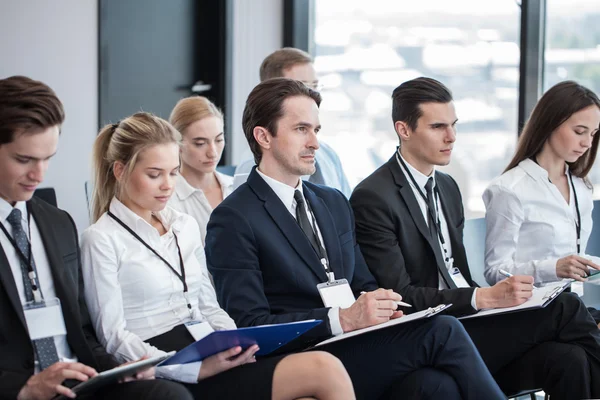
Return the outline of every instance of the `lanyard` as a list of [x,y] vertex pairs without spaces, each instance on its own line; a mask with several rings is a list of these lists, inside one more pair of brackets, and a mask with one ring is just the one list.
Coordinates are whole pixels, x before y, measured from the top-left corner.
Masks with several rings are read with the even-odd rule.
[[581,246],[581,217],[580,212],[577,195],[573,181],[571,170],[569,168],[569,174],[570,182],[573,193],[574,201],[576,210],[577,220],[575,221],[576,225],[576,229],[577,241],[576,240],[577,248],[577,254],[580,254]]
[[0,227],[17,253],[22,262],[27,266],[28,277],[30,281],[34,298],[34,302],[39,303],[43,301],[43,296],[37,282],[37,275],[32,260],[32,254],[31,231],[30,224],[31,212],[29,204],[26,203],[29,247],[28,256],[25,256],[12,236],[8,232],[3,223],[0,223]]
[[315,226],[317,226],[315,217],[309,202],[305,197],[305,201],[308,207],[311,217],[313,223],[311,227],[312,230],[317,242],[317,249],[315,249],[319,254],[320,260],[325,270],[329,282],[333,282],[335,280],[335,276],[333,272],[330,268],[327,254],[323,244],[322,244],[317,231]]
[[440,202],[439,197],[439,191],[436,184],[434,188],[435,195],[434,204],[434,210],[430,209],[426,195],[423,193],[412,174],[405,163],[396,151],[396,157],[398,161],[401,165],[416,189],[425,202],[427,210],[431,218],[434,222],[434,226],[439,238],[440,243],[444,253],[444,260],[447,264],[450,260],[446,246],[445,240],[442,233],[441,224],[439,215],[439,211],[437,208],[437,204]]
[[180,247],[179,245],[177,236],[173,233],[178,252],[180,263],[181,271],[181,275],[176,271],[171,264],[149,245],[136,233],[128,226],[121,220],[117,217],[110,211],[106,213],[114,220],[118,223],[125,229],[135,238],[153,253],[161,260],[165,263],[170,270],[179,278],[183,285],[183,292],[187,303],[187,307],[192,313],[192,307],[188,298],[188,288],[186,280],[185,268],[184,265]]

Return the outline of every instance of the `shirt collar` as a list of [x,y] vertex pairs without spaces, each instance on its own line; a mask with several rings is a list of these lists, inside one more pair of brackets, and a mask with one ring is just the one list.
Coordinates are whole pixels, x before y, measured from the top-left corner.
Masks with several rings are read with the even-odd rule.
[[[539,179],[545,182],[549,179],[548,171],[541,167],[538,163],[531,159],[527,158],[518,164],[528,175],[535,179]],[[565,163],[565,170],[564,172],[567,176],[569,169],[568,164]]]
[[283,203],[289,210],[293,209],[295,202],[294,196],[295,190],[299,190],[303,196],[303,189],[302,180],[300,179],[297,187],[295,189],[288,185],[278,181],[266,175],[256,168],[257,173],[260,175],[271,188]]
[[[400,152],[400,149],[398,149],[397,153],[400,158],[404,163],[418,185],[420,190],[425,190],[425,186],[429,178],[433,178],[433,188],[436,184],[435,177],[435,167],[430,176],[425,175],[412,166],[407,160],[403,158]],[[403,167],[401,163],[399,163],[402,170],[406,175],[406,171]],[[412,185],[413,183],[407,175],[407,177]]]
[[[186,179],[180,174],[176,178],[175,190],[175,194],[181,201],[186,199],[196,192],[202,192],[202,190],[194,187],[188,183]],[[229,194],[231,190],[230,190],[233,184],[233,180],[222,174],[215,170],[215,175],[221,187],[224,197]]]
[[[133,230],[137,232],[141,229],[146,230],[151,229],[150,232],[156,232],[156,229],[140,216],[136,214],[115,197],[113,197],[109,209],[113,214]],[[167,206],[162,210],[155,214],[161,221],[168,231],[172,230],[177,233],[180,231],[180,222],[183,218],[183,214],[178,212]]]
[[16,202],[14,207],[9,203],[5,200],[0,198],[0,220],[5,226],[8,224],[7,219],[11,212],[12,212],[13,208],[17,208],[21,211],[22,219],[23,221],[27,222],[27,216],[28,212],[27,211],[26,202],[22,201]]

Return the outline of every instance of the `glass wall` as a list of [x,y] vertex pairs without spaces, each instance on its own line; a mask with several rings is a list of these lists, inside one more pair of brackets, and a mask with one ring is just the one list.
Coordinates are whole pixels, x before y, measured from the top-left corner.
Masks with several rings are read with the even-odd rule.
[[[544,76],[544,91],[559,82],[566,80],[574,80],[592,90],[597,94],[600,94],[600,26],[598,22],[600,18],[600,3],[596,0],[547,0],[546,38]],[[595,186],[594,199],[600,199],[600,168],[597,161],[590,174],[590,179]]]
[[354,186],[392,156],[398,143],[391,118],[391,92],[401,83],[419,76],[427,76],[440,80],[453,91],[458,118],[458,136],[451,165],[440,169],[450,173],[457,181],[463,194],[467,218],[483,216],[484,208],[481,195],[490,180],[501,173],[512,155],[517,137],[519,67],[520,8],[514,0],[479,1],[475,0],[432,0],[410,1],[386,0],[315,0],[314,40],[315,66],[322,85],[321,121],[323,126],[320,137],[338,152],[350,182]]

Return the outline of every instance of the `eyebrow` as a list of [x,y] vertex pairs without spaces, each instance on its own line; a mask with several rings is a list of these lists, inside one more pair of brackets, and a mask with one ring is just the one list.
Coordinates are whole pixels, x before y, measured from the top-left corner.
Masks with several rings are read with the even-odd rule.
[[455,119],[451,124],[443,122],[434,122],[429,124],[430,128],[432,126],[442,126],[455,125],[458,121],[458,119]]
[[[195,142],[200,141],[208,141],[209,139],[210,138],[200,137],[197,137],[190,139]],[[215,136],[215,139],[220,137],[224,135],[224,132],[222,132]]]
[[56,155],[56,152],[54,152],[54,153],[47,157],[42,159],[43,158],[33,157],[33,156],[16,153],[15,154],[16,157],[23,158],[30,160],[40,161],[41,160],[47,160],[51,158]]
[[[314,126],[310,123],[306,122],[300,122],[294,125],[297,127],[298,127],[302,126],[310,128]],[[320,123],[319,125],[316,126],[315,129],[319,129],[319,131],[322,127]]]
[[[156,167],[149,167],[147,168],[146,169],[146,170],[150,170],[157,171],[161,172],[165,170],[164,169]],[[180,168],[180,165],[179,165],[174,168],[171,170],[176,170]]]

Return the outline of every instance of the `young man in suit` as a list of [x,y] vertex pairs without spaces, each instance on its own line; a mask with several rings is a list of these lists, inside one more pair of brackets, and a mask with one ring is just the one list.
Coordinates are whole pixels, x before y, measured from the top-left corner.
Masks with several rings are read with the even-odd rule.
[[[318,90],[319,83],[313,63],[312,57],[304,51],[290,47],[285,47],[270,54],[264,59],[260,67],[260,81],[280,77],[298,80],[314,90]],[[319,142],[320,150],[315,157],[315,170],[313,174],[304,176],[309,182],[325,185],[338,189],[348,198],[352,192],[340,160],[335,150],[324,142]],[[249,159],[239,163],[234,174],[239,177],[236,182],[242,181],[241,177],[249,174],[256,163],[256,159]]]
[[[62,104],[53,91],[44,84],[25,77],[14,76],[0,81],[0,203],[0,320],[0,399],[43,400],[58,396],[75,397],[69,387],[95,376],[100,371],[116,367],[117,363],[98,342],[91,324],[84,300],[77,232],[74,223],[69,214],[31,196],[43,179],[50,159],[56,153],[60,129],[64,116]],[[132,398],[175,399],[191,399],[191,395],[181,385],[154,379],[154,370],[150,369],[126,383],[110,385],[92,394],[77,396],[86,399]],[[35,327],[34,318],[45,320],[42,328]],[[45,336],[51,330],[55,335]]]
[[[258,164],[251,172],[248,180],[226,199],[213,211],[208,226],[206,242],[207,263],[214,280],[220,304],[240,327],[314,319],[323,320],[322,324],[301,337],[295,346],[303,349],[332,336],[379,324],[401,316],[396,310],[400,296],[392,291],[379,289],[367,268],[355,241],[353,216],[348,201],[338,190],[302,181],[300,177],[314,172],[315,153],[319,147],[317,135],[320,129],[318,110],[320,95],[299,81],[281,78],[263,81],[249,95],[243,115],[244,132]],[[352,380],[358,399],[401,398],[494,399],[503,397],[459,323],[452,317],[439,316],[379,330],[320,347],[338,357],[344,364]],[[343,287],[351,298],[351,303],[341,307],[336,300],[325,306],[317,286],[333,279],[348,281]]]
[[[401,144],[390,160],[357,186],[350,199],[355,216],[357,240],[370,270],[380,285],[397,290],[416,311],[442,303],[453,303],[450,315],[465,316],[485,308],[504,308],[524,303],[532,294],[533,277],[527,276],[512,276],[488,288],[480,288],[472,281],[462,240],[464,219],[461,195],[458,186],[450,176],[435,170],[436,166],[449,164],[456,135],[455,126],[457,119],[450,91],[438,81],[428,78],[418,78],[404,83],[394,90],[392,118]],[[486,364],[505,392],[541,387],[555,399],[587,398],[600,395],[600,332],[577,295],[564,292],[544,309],[463,320],[464,326],[479,350]]]

